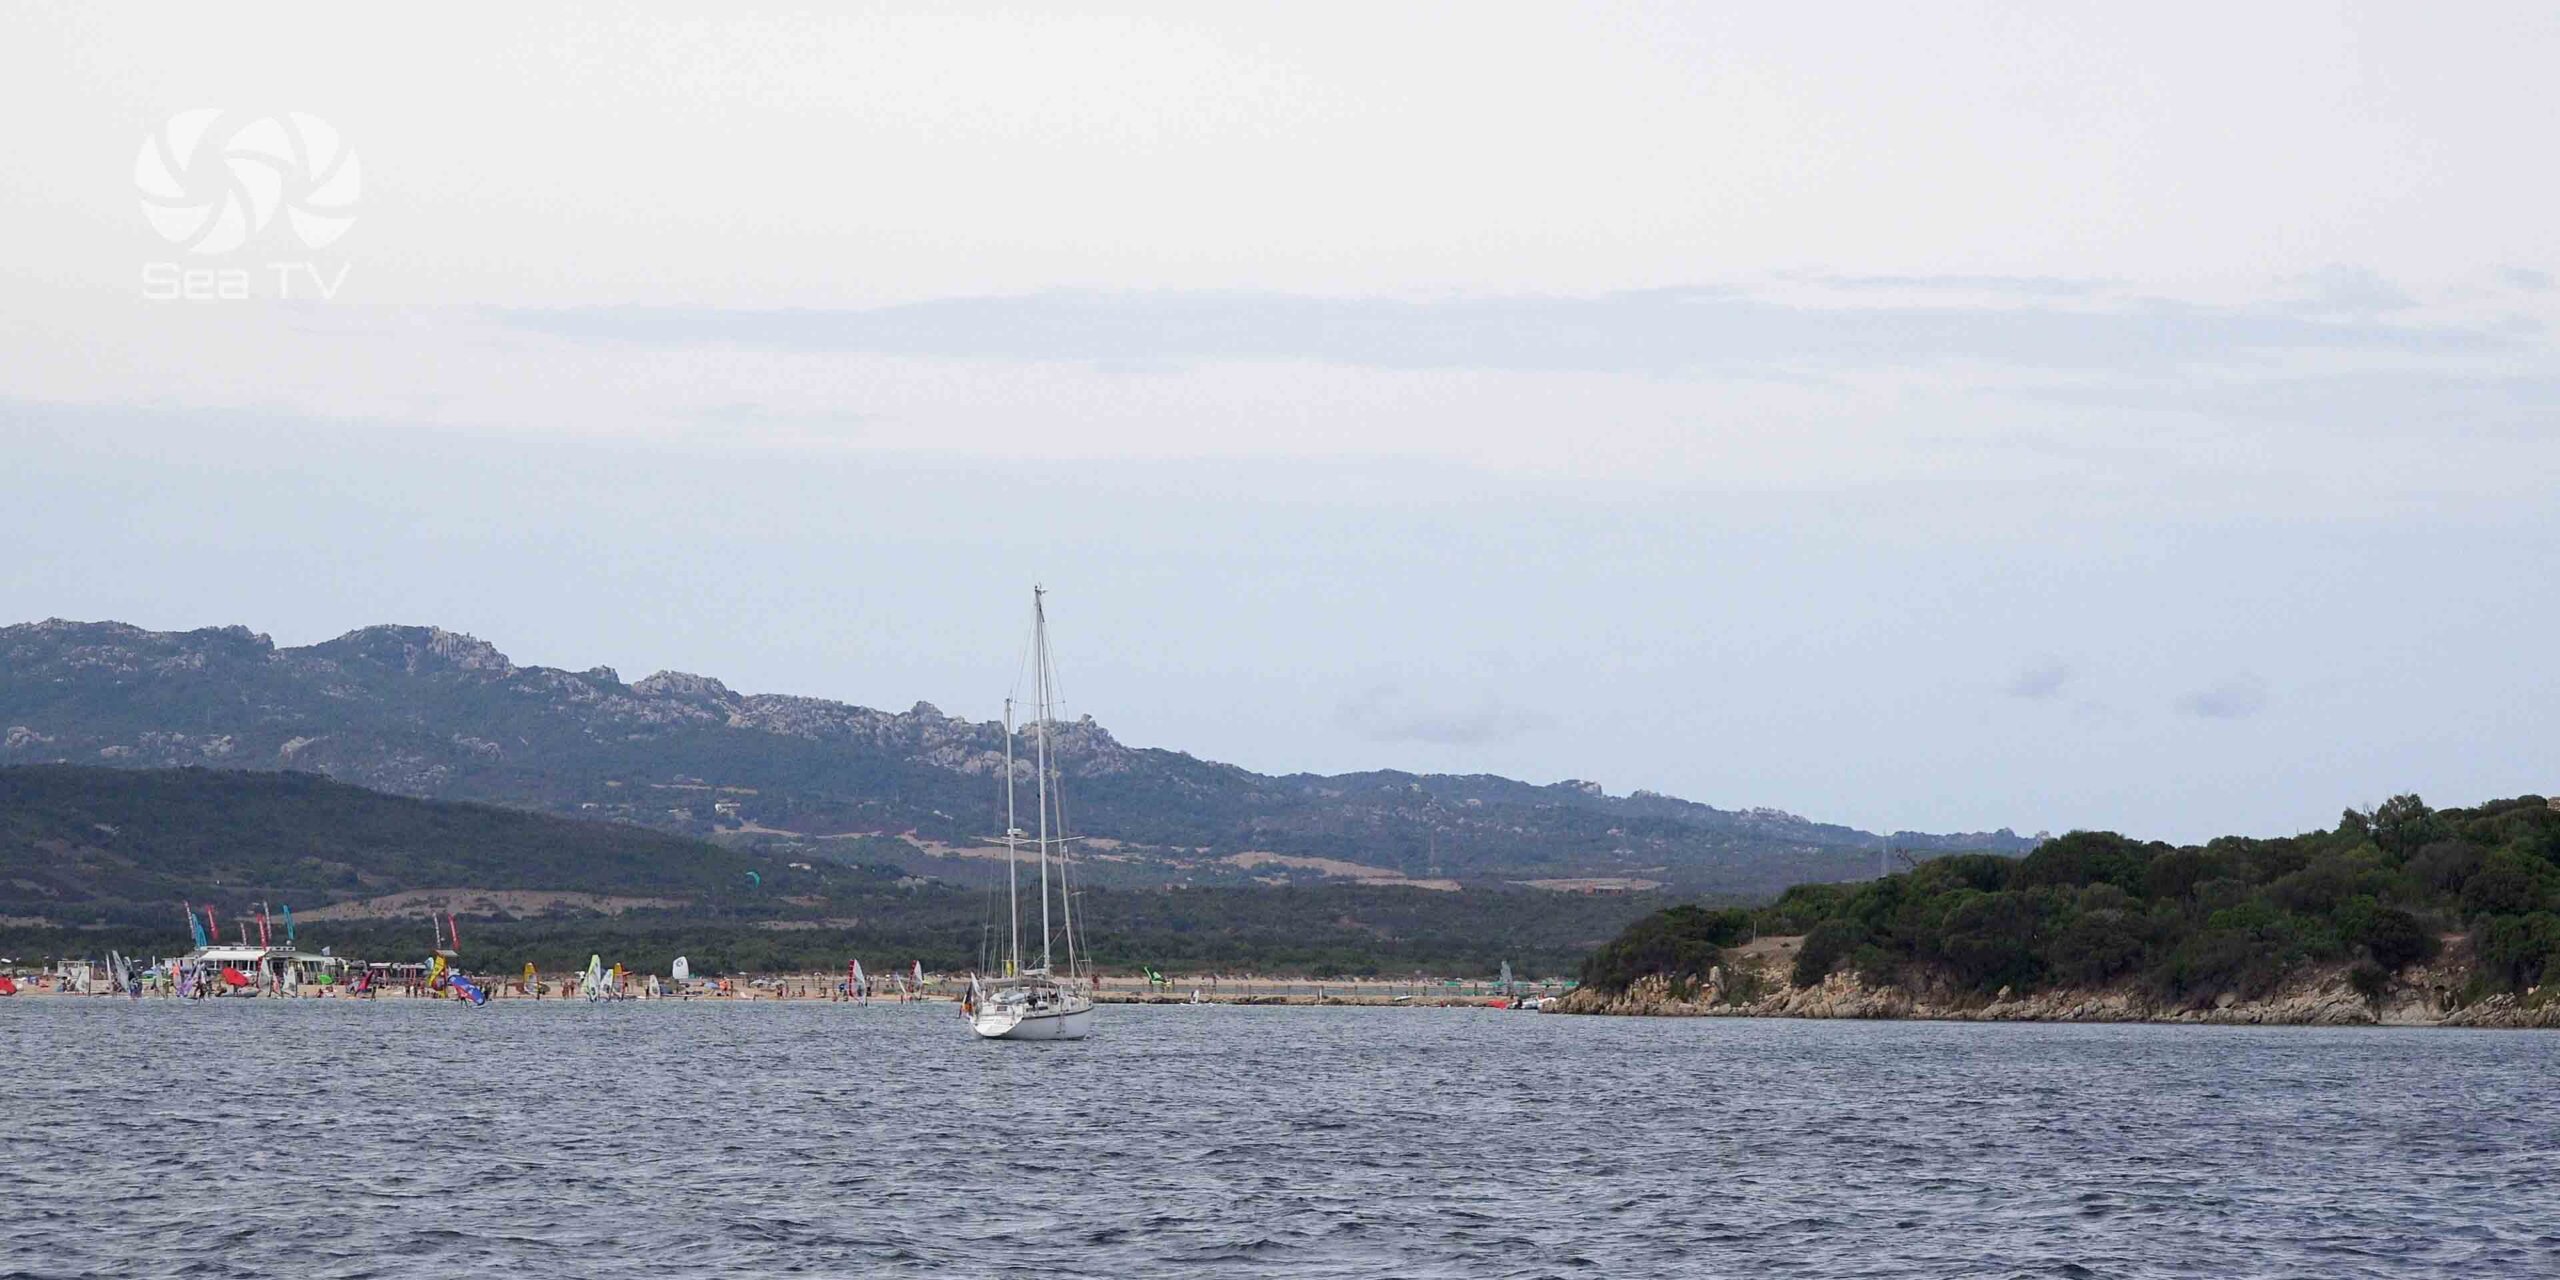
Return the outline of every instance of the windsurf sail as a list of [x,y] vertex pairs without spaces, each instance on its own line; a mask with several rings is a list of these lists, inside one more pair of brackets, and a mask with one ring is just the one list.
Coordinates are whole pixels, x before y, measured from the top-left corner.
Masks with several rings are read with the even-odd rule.
[[449,985],[475,1006],[485,1005],[489,998],[488,993],[470,978],[464,975],[457,973],[450,976]]
[[916,992],[921,993],[924,986],[924,976],[920,960],[912,962],[911,973],[913,988]]
[[690,980],[690,972],[688,959],[683,956],[679,956],[674,959],[671,968],[671,976],[674,981],[681,983]]
[[603,994],[604,980],[604,972],[599,955],[591,955],[590,963],[586,970],[581,987],[581,994],[590,999],[598,998]]

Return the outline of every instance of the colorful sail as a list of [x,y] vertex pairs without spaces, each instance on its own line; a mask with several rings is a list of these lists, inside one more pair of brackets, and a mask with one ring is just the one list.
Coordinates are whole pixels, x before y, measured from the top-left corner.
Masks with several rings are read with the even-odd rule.
[[[200,949],[207,947],[209,943],[204,920],[199,920],[191,904],[182,901],[192,936],[194,946]],[[207,907],[207,914],[209,919],[211,909]]]
[[295,942],[295,929],[289,905],[281,907],[285,926],[286,945],[291,948]]

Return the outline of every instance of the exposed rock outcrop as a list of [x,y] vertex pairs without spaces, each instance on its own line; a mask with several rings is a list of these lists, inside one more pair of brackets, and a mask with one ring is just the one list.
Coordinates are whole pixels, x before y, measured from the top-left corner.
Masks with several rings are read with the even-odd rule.
[[[2365,1025],[2560,1028],[2560,999],[2545,1001],[2539,989],[2521,996],[2499,995],[2467,1003],[2458,998],[2468,975],[2456,965],[2408,970],[2395,981],[2378,1004],[2352,989],[2341,966],[2306,971],[2264,998],[2244,1000],[2226,994],[2201,1005],[2162,1001],[2130,986],[2055,989],[1984,997],[1933,983],[1872,987],[1841,971],[1810,987],[1789,987],[1782,976],[1754,971],[1748,981],[1729,976],[1720,965],[1702,984],[1674,983],[1659,975],[1641,979],[1621,993],[1578,990],[1545,1006],[1554,1013],[1638,1016],[2064,1022],[2171,1022],[2229,1025]],[[1756,989],[1766,994],[1736,1001],[1730,991]]]

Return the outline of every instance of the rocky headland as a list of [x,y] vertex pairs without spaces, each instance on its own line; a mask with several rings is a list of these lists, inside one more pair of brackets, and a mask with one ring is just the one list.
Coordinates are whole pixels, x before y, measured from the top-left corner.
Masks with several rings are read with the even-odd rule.
[[2104,1023],[2139,1022],[2239,1025],[2355,1026],[2360,1025],[2507,1028],[2560,1028],[2560,993],[2543,988],[2466,999],[2472,972],[2458,955],[2448,954],[2445,963],[2406,970],[2377,1001],[2354,989],[2345,964],[2305,970],[2257,999],[2223,993],[2203,1003],[2163,1001],[2130,984],[2099,988],[2055,988],[2020,993],[2006,988],[1988,997],[1936,981],[1870,985],[1851,972],[1834,972],[1814,986],[1790,986],[1782,965],[1739,963],[1712,968],[1703,982],[1680,982],[1661,975],[1646,976],[1618,993],[1585,988],[1545,1004],[1548,1012],[1589,1015]]

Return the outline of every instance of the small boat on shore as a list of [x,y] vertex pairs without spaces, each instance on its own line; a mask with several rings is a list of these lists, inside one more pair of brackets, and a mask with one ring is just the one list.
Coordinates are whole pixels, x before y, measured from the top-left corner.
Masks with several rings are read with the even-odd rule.
[[[1035,586],[1032,647],[1035,804],[1034,843],[1039,874],[1039,965],[1027,969],[1022,964],[1019,847],[1025,838],[1015,808],[1013,699],[1005,706],[1005,743],[1008,948],[1002,975],[989,979],[973,978],[964,1011],[975,1034],[985,1040],[1078,1040],[1090,1034],[1095,1020],[1093,1000],[1082,987],[1089,980],[1077,951],[1064,810],[1051,751],[1050,728],[1054,715],[1054,674],[1047,641],[1044,590]],[[1064,939],[1065,967],[1063,977],[1053,970],[1052,938]],[[1054,863],[1060,930],[1053,935],[1050,907]]]

